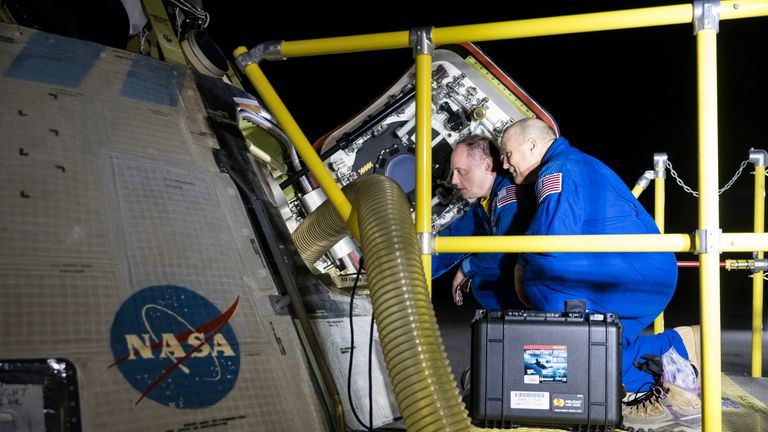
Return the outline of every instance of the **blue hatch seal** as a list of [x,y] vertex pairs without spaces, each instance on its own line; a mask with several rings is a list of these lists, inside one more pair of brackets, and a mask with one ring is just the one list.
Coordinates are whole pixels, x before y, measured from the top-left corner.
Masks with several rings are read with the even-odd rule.
[[135,293],[124,302],[116,313],[111,330],[111,345],[114,361],[108,368],[116,366],[133,388],[141,394],[134,405],[147,398],[166,406],[182,409],[194,409],[212,406],[222,399],[233,389],[238,376],[240,364],[240,351],[238,341],[229,322],[237,309],[239,297],[223,313],[206,298],[189,289],[174,285],[149,286]]

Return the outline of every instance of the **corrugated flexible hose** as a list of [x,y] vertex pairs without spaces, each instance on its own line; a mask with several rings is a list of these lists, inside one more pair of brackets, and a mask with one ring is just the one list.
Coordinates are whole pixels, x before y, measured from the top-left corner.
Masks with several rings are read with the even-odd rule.
[[[380,175],[368,175],[360,178],[343,189],[357,214],[352,216],[352,223],[358,223],[362,250],[365,258],[375,317],[387,366],[401,413],[409,431],[460,431],[473,429],[460,398],[443,345],[424,275],[414,226],[405,195],[394,180]],[[330,202],[326,201],[294,231],[293,238],[304,260],[313,264],[332,246],[350,232]]]

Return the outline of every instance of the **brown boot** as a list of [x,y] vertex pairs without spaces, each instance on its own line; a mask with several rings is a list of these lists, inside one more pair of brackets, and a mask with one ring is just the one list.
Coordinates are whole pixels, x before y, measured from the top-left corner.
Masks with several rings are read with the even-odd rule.
[[697,432],[701,431],[701,400],[694,394],[671,384],[662,384],[663,388],[656,386],[647,392],[637,393],[628,393],[624,399],[622,408],[623,420],[622,428],[632,432]]
[[652,431],[661,430],[666,425],[674,422],[674,417],[662,402],[661,398],[656,395],[652,395],[648,397],[643,393],[627,393],[627,395],[623,400],[622,410],[623,420],[622,428],[631,432]]
[[701,431],[701,402],[697,395],[672,384],[668,384],[663,381],[663,371],[660,365],[662,361],[660,357],[651,355],[643,355],[644,363],[634,362],[637,368],[649,374],[651,379],[643,388],[648,390],[643,392],[629,393],[623,398],[622,408],[623,420],[622,428],[632,432],[659,432],[663,431],[684,432]]

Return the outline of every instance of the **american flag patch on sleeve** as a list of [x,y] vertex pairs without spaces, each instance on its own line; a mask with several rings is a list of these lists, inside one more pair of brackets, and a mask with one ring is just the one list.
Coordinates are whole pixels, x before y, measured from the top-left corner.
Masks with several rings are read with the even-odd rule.
[[538,204],[548,195],[561,192],[562,188],[562,173],[556,173],[545,176],[538,181],[536,186],[537,198]]
[[515,185],[510,185],[499,191],[497,198],[497,207],[501,207],[511,202],[517,201],[517,191]]

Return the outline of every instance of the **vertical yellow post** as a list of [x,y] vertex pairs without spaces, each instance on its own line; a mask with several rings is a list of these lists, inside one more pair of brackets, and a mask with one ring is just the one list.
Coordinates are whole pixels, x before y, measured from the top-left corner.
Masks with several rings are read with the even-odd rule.
[[[762,361],[763,301],[764,271],[756,271],[753,275],[753,298],[752,343],[752,377],[762,377]],[[765,182],[766,162],[768,155],[765,150],[750,150],[750,160],[755,166],[754,216],[754,233],[764,233],[765,205]],[[764,258],[764,252],[760,251],[755,253],[755,260],[761,260]]]
[[[654,218],[661,235],[665,232],[665,186],[667,153],[654,153],[654,180],[655,192]],[[658,334],[664,331],[664,311],[654,321],[654,334]]]
[[699,228],[697,232],[699,241],[702,348],[703,422],[703,432],[721,431],[722,426],[721,397],[721,351],[719,259],[720,253],[719,203],[718,186],[718,123],[717,100],[717,35],[719,19],[719,6],[707,1],[694,1],[694,19],[697,48],[698,137],[698,147],[699,165],[698,174],[700,191],[699,206]]
[[431,37],[432,28],[418,28],[411,31],[410,38],[416,60],[416,212],[415,217],[416,229],[422,254],[422,260],[427,286],[431,296],[431,273],[433,241],[432,228],[431,186],[432,180],[432,129],[431,123],[432,113],[432,59],[433,47]]

